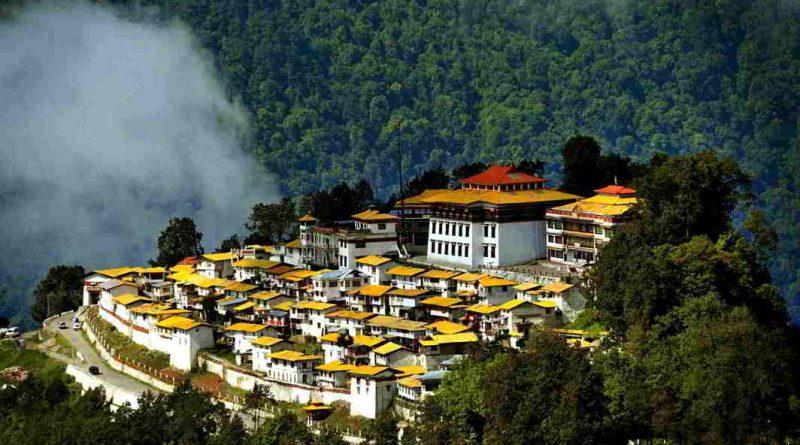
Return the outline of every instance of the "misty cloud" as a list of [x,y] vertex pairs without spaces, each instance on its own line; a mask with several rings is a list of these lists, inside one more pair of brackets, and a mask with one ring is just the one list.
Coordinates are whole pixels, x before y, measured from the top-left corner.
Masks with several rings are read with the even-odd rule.
[[0,282],[15,282],[24,274],[28,283],[37,280],[52,263],[78,263],[88,268],[143,264],[155,255],[155,238],[171,216],[192,216],[204,233],[204,247],[212,249],[218,240],[240,230],[251,204],[277,199],[271,179],[239,148],[247,129],[247,117],[237,105],[229,102],[209,60],[184,27],[176,23],[166,27],[129,22],[118,17],[111,9],[86,3],[61,3],[29,8],[10,21],[0,23],[0,244]]

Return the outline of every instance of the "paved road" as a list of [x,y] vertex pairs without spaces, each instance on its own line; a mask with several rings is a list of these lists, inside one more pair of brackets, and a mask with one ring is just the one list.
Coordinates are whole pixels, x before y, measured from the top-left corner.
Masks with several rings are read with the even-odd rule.
[[[97,376],[101,380],[136,393],[142,393],[146,391],[155,392],[159,392],[159,390],[143,383],[136,379],[119,372],[109,367],[102,359],[81,331],[72,329],[72,318],[75,314],[68,314],[52,320],[45,329],[54,333],[58,333],[65,337],[80,354],[83,358],[83,362],[76,358],[69,358],[68,362],[77,366],[81,366],[85,369],[92,365],[97,366],[100,370],[101,374]],[[59,329],[58,324],[63,321],[67,323],[67,329]]]

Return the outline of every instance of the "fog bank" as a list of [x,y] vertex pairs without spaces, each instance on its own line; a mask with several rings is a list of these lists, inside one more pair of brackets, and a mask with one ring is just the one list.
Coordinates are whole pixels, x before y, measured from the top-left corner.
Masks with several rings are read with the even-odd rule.
[[192,216],[204,234],[203,244],[209,251],[222,238],[240,230],[251,204],[278,198],[273,182],[240,148],[247,131],[247,117],[240,107],[228,101],[207,55],[202,52],[182,25],[158,26],[125,21],[109,8],[82,2],[61,2],[35,6],[0,24],[0,244],[0,283],[13,286],[13,305],[0,303],[0,315],[20,308],[21,288],[35,282],[54,263],[76,263],[89,268],[144,264],[148,258],[155,258],[155,240],[171,216]]

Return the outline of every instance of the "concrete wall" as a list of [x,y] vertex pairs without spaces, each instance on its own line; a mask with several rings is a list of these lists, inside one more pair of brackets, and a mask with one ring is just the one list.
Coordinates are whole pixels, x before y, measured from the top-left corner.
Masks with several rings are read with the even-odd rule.
[[102,380],[94,376],[72,364],[67,364],[66,373],[71,376],[80,384],[84,391],[97,388],[101,388],[105,391],[106,399],[116,406],[121,406],[127,403],[133,408],[138,408],[138,400],[139,394],[109,383]]

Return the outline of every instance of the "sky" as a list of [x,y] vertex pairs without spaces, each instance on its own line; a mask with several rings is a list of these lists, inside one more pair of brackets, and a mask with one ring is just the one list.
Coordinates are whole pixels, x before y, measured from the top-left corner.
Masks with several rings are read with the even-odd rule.
[[241,107],[228,99],[210,58],[192,38],[187,28],[177,21],[164,25],[128,22],[107,7],[85,2],[50,2],[27,8],[12,19],[0,23],[0,152],[0,280],[10,295],[0,306],[0,314],[19,310],[31,287],[54,263],[80,264],[88,269],[127,265],[143,265],[156,255],[155,244],[158,235],[172,216],[191,216],[203,232],[205,250],[212,250],[221,239],[241,231],[250,207],[257,202],[272,202],[279,198],[274,179],[241,149],[248,134],[248,117]]

